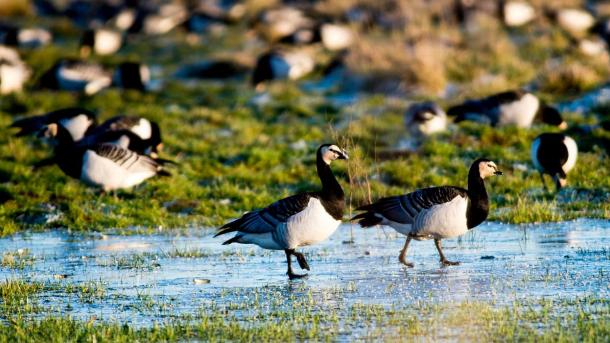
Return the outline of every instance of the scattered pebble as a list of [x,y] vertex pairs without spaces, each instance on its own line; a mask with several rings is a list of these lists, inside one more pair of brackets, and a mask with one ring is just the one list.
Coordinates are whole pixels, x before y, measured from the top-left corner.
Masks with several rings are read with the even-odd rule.
[[195,278],[193,281],[194,284],[197,285],[209,284],[210,282],[210,280],[208,279],[201,279]]
[[55,274],[54,273],[53,278],[57,280],[62,279],[66,279],[68,276],[68,274]]
[[364,253],[366,256],[370,256],[371,255],[371,251],[367,251],[369,250],[365,251]]
[[354,240],[346,240],[342,241],[342,244],[353,244],[355,243]]
[[486,256],[482,256],[481,259],[484,260],[491,260],[495,259],[495,256],[489,255],[484,255]]

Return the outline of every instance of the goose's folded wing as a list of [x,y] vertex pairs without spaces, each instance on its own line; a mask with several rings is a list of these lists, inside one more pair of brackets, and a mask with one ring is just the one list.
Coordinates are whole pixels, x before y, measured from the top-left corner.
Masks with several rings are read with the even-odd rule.
[[436,187],[421,189],[411,193],[403,195],[383,198],[374,203],[360,207],[356,210],[378,213],[387,219],[398,223],[411,224],[419,213],[428,209],[433,206],[449,202],[457,196],[467,197],[467,190],[458,187],[446,186]]
[[126,149],[114,144],[105,143],[103,144],[98,144],[91,148],[96,154],[112,161],[121,167],[131,172],[158,172],[162,166],[153,159],[146,156],[140,155],[130,150]]
[[263,209],[247,213],[240,218],[224,225],[219,230],[215,236],[235,231],[250,233],[264,233],[273,231],[280,223],[285,222],[292,216],[304,210],[307,206],[311,197],[311,193],[302,193],[279,200]]

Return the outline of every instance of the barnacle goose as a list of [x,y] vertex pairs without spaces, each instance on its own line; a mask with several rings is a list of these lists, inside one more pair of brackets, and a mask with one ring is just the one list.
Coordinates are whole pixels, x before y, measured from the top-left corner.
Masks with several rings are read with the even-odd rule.
[[[129,148],[134,149],[140,153],[144,153],[156,157],[157,152],[162,149],[162,139],[159,125],[155,122],[145,118],[136,116],[127,116],[121,115],[110,118],[95,128],[91,130],[92,142],[99,142],[100,137],[118,137],[117,140],[123,139],[121,146],[125,147],[134,144],[136,145]],[[128,135],[123,136],[121,135],[106,134],[112,131],[130,131],[142,140],[140,142]],[[142,147],[142,151],[139,147],[138,146]],[[128,141],[124,142],[126,138]]]
[[484,183],[484,179],[493,175],[502,175],[495,163],[487,159],[482,158],[474,161],[470,168],[468,176],[468,189],[452,186],[444,186],[420,189],[408,194],[383,198],[374,203],[357,208],[357,210],[366,212],[357,215],[351,220],[357,220],[362,227],[370,227],[376,225],[385,225],[390,226],[400,233],[408,237],[399,256],[399,261],[410,268],[414,265],[406,261],[407,248],[411,240],[433,239],[440,256],[440,262],[445,265],[456,265],[460,263],[446,260],[441,248],[441,239],[459,236],[483,222],[487,217],[489,210],[489,200]]
[[415,103],[410,106],[405,113],[405,124],[412,136],[419,138],[427,136],[444,131],[447,127],[447,114],[438,105],[432,102],[424,102],[422,103]]
[[151,89],[151,74],[150,69],[147,65],[135,62],[122,62],[117,68],[113,77],[113,85],[120,88],[127,89],[132,89],[140,91],[145,91]]
[[293,273],[291,262],[291,255],[295,256],[301,268],[309,270],[309,266],[303,255],[294,250],[299,247],[315,244],[328,238],[338,227],[343,216],[344,206],[344,194],[330,167],[331,162],[338,159],[348,159],[348,155],[344,150],[333,144],[324,144],[318,148],[316,157],[317,163],[317,172],[322,184],[322,191],[301,193],[280,200],[265,208],[247,213],[240,218],[228,223],[221,227],[215,236],[236,231],[236,235],[222,244],[229,244],[234,243],[255,244],[265,249],[276,250],[285,250],[288,266],[287,275],[292,279],[306,276]]
[[210,60],[192,64],[185,65],[179,68],[174,75],[176,78],[185,79],[214,79],[221,80],[239,78],[245,77],[249,70],[246,66],[234,61],[218,59],[220,60]]
[[578,148],[576,142],[570,137],[560,133],[543,133],[534,139],[531,149],[531,157],[535,168],[539,171],[541,179],[545,189],[547,189],[543,174],[549,174],[553,179],[556,185],[558,191],[567,184],[567,174],[575,165],[578,153]]
[[148,156],[140,155],[135,152],[115,144],[104,143],[91,145],[79,144],[74,142],[67,130],[56,124],[50,124],[43,129],[44,135],[57,141],[54,160],[63,172],[67,175],[80,180],[90,186],[98,187],[105,191],[114,191],[118,189],[131,188],[156,175],[171,175],[163,169],[162,163]]
[[469,100],[460,105],[454,106],[448,109],[447,115],[456,117],[455,121],[458,122],[468,120],[488,123],[495,126],[513,125],[524,128],[528,128],[536,118],[547,124],[557,126],[563,129],[567,127],[560,114],[555,108],[544,104],[532,93],[521,90],[516,90],[499,93],[482,99],[473,100]]
[[30,70],[20,57],[16,50],[5,46],[0,46],[0,94],[7,94],[21,91],[25,83],[29,78],[31,74]]
[[116,53],[121,47],[123,43],[123,34],[120,32],[105,28],[98,28],[96,29],[89,29],[84,31],[81,41],[80,53],[82,57],[87,57],[92,53],[99,55],[110,55]]
[[15,26],[3,24],[0,23],[0,44],[17,47],[34,48],[47,45],[52,41],[52,35],[48,30],[41,28],[19,28]]
[[96,125],[96,114],[86,109],[74,107],[57,110],[40,115],[27,117],[14,121],[10,127],[18,128],[21,130],[15,134],[18,136],[23,136],[37,133],[47,125],[55,123],[60,125],[68,131],[71,136],[73,141],[78,141],[82,139],[90,129]]
[[65,59],[59,61],[41,77],[39,83],[42,88],[58,90],[78,91],[82,91],[89,95],[94,94],[108,87],[112,84],[112,74],[97,63],[88,62],[70,59]]
[[293,51],[285,51],[273,50],[264,54],[258,58],[252,77],[251,82],[258,89],[266,81],[281,79],[286,79],[295,80],[304,76],[313,71],[314,67],[314,60],[309,54],[304,51],[297,50]]

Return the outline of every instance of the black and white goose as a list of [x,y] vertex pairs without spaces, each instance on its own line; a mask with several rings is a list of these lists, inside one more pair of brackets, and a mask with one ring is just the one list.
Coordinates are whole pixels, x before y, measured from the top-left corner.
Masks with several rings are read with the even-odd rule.
[[18,52],[14,49],[0,45],[0,94],[7,94],[22,91],[24,85],[31,75],[31,71],[25,63],[20,57]]
[[366,211],[356,216],[351,220],[357,220],[362,227],[369,227],[377,225],[388,225],[407,237],[405,244],[399,256],[400,262],[409,267],[414,266],[406,260],[407,249],[411,240],[433,239],[440,256],[440,262],[445,265],[456,265],[460,262],[452,262],[447,260],[442,251],[441,244],[442,239],[460,236],[480,224],[487,218],[489,210],[489,199],[483,180],[493,175],[502,175],[495,163],[487,159],[478,159],[471,165],[468,176],[468,189],[452,186],[446,186],[426,188],[404,195],[383,198],[374,203],[360,207],[356,210]]
[[113,77],[113,86],[125,89],[132,89],[140,91],[145,91],[150,90],[152,86],[151,79],[151,72],[149,67],[144,64],[136,62],[122,62],[117,68]]
[[48,30],[41,28],[20,28],[16,26],[8,25],[0,23],[0,44],[16,47],[33,48],[47,45],[52,41],[52,35]]
[[69,59],[59,61],[41,77],[39,84],[42,88],[58,90],[79,91],[85,92],[88,96],[96,93],[103,89],[110,87],[112,83],[112,73],[96,63]]
[[567,174],[575,165],[578,153],[578,148],[576,142],[570,137],[560,133],[543,133],[534,139],[531,149],[531,157],[535,168],[539,171],[541,179],[545,189],[547,189],[543,174],[549,174],[553,179],[558,191],[567,184]]
[[419,138],[428,136],[437,133],[445,131],[447,128],[447,116],[443,109],[433,102],[424,102],[422,103],[416,103],[410,106],[405,113],[405,120],[406,126],[412,136]]
[[[128,147],[139,152],[156,157],[157,152],[162,149],[162,139],[159,125],[155,122],[145,118],[137,116],[126,116],[123,115],[110,118],[89,132],[90,139],[90,143],[104,141],[104,142],[117,141],[121,147]],[[128,131],[136,135],[140,140],[135,139],[130,135],[114,134],[110,132],[123,132]]]
[[110,55],[116,53],[121,47],[123,43],[123,33],[111,29],[103,28],[98,28],[96,29],[89,29],[84,32],[81,41],[80,53],[82,58],[86,58],[92,53],[99,55]]
[[322,184],[322,191],[301,193],[280,200],[265,208],[247,213],[240,218],[228,223],[221,227],[215,236],[236,231],[236,235],[222,244],[229,244],[234,243],[255,244],[265,249],[276,250],[284,250],[287,259],[288,267],[287,273],[290,279],[306,276],[293,273],[291,262],[291,255],[295,256],[301,268],[310,270],[304,255],[295,251],[298,247],[311,245],[323,241],[333,234],[341,222],[344,210],[344,194],[330,167],[331,162],[338,159],[348,159],[347,153],[336,145],[324,144],[317,149],[317,172]]
[[532,93],[521,90],[503,92],[481,99],[473,100],[469,100],[462,104],[449,108],[447,114],[454,117],[456,122],[468,120],[486,123],[496,126],[514,125],[523,128],[529,128],[536,118],[547,124],[557,126],[564,129],[568,126],[563,120],[560,113],[554,108],[544,104]]
[[45,126],[54,123],[59,124],[68,131],[71,136],[73,141],[78,141],[82,139],[91,128],[95,127],[96,123],[96,114],[86,109],[74,107],[57,110],[40,115],[32,116],[20,119],[13,122],[10,127],[21,129],[15,135],[20,136],[35,134],[39,133]]
[[313,71],[315,64],[313,58],[304,50],[283,51],[273,50],[260,56],[257,61],[251,80],[252,84],[259,90],[264,82],[279,79],[285,79],[296,80],[303,77]]
[[87,185],[100,188],[105,191],[114,191],[120,189],[131,188],[156,175],[170,176],[163,168],[162,163],[150,157],[142,155],[114,144],[103,143],[90,146],[82,144],[75,144],[67,130],[56,124],[51,124],[44,128],[43,135],[50,138],[54,138],[57,142],[55,150],[54,160],[60,168],[66,175],[80,180]]

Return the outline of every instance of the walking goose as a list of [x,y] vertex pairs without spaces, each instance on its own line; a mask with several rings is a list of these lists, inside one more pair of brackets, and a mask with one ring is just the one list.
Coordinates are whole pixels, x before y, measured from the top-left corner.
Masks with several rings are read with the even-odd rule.
[[306,276],[293,273],[291,262],[291,255],[295,256],[301,268],[309,270],[309,266],[303,254],[296,252],[295,248],[314,244],[324,240],[334,233],[341,221],[344,209],[344,194],[330,167],[331,162],[338,159],[348,159],[347,152],[333,144],[324,144],[317,149],[317,172],[322,184],[322,191],[301,193],[280,200],[265,208],[247,213],[240,218],[226,224],[220,228],[214,237],[232,232],[236,232],[235,236],[223,243],[223,245],[234,243],[255,244],[265,249],[285,251],[288,266],[287,273],[290,279],[298,278]]
[[458,122],[468,120],[488,123],[494,126],[514,125],[523,128],[528,128],[537,117],[543,122],[552,125],[565,129],[567,125],[562,119],[560,113],[552,107],[542,104],[540,100],[534,94],[521,90],[503,92],[481,99],[467,101],[463,104],[448,108],[447,115],[456,117],[455,121]]
[[67,130],[56,124],[50,124],[42,131],[45,136],[56,139],[58,143],[55,149],[54,160],[65,174],[77,179],[90,186],[98,187],[105,191],[114,191],[118,189],[131,188],[156,175],[168,176],[161,163],[150,157],[138,154],[132,151],[113,144],[104,143],[87,146],[83,144],[75,144]]
[[544,178],[544,174],[550,175],[553,179],[556,185],[558,191],[567,184],[567,174],[575,165],[578,153],[578,148],[576,142],[570,137],[560,133],[543,133],[534,139],[531,149],[531,156],[534,166],[539,172],[545,190],[548,190]]
[[362,227],[369,227],[377,225],[385,225],[390,226],[400,233],[408,237],[399,256],[399,261],[406,266],[413,267],[412,263],[406,261],[407,248],[411,240],[434,239],[440,258],[440,262],[444,265],[456,265],[460,263],[448,261],[441,250],[441,239],[460,236],[481,223],[487,218],[489,210],[489,200],[484,183],[484,179],[493,175],[502,175],[495,163],[487,159],[482,158],[475,161],[470,168],[468,176],[468,189],[452,186],[445,186],[420,189],[408,194],[383,198],[374,203],[357,208],[357,210],[366,212],[357,215],[351,220],[357,220]]
[[19,128],[20,130],[15,136],[23,136],[38,133],[45,126],[52,123],[59,124],[68,131],[71,136],[73,141],[80,141],[90,129],[96,125],[96,114],[83,108],[72,107],[57,110],[45,114],[23,118],[13,122],[10,127]]
[[408,129],[412,136],[420,138],[444,131],[447,127],[447,117],[445,112],[437,105],[431,102],[425,102],[421,103],[417,103],[410,106],[405,113],[405,122]]

